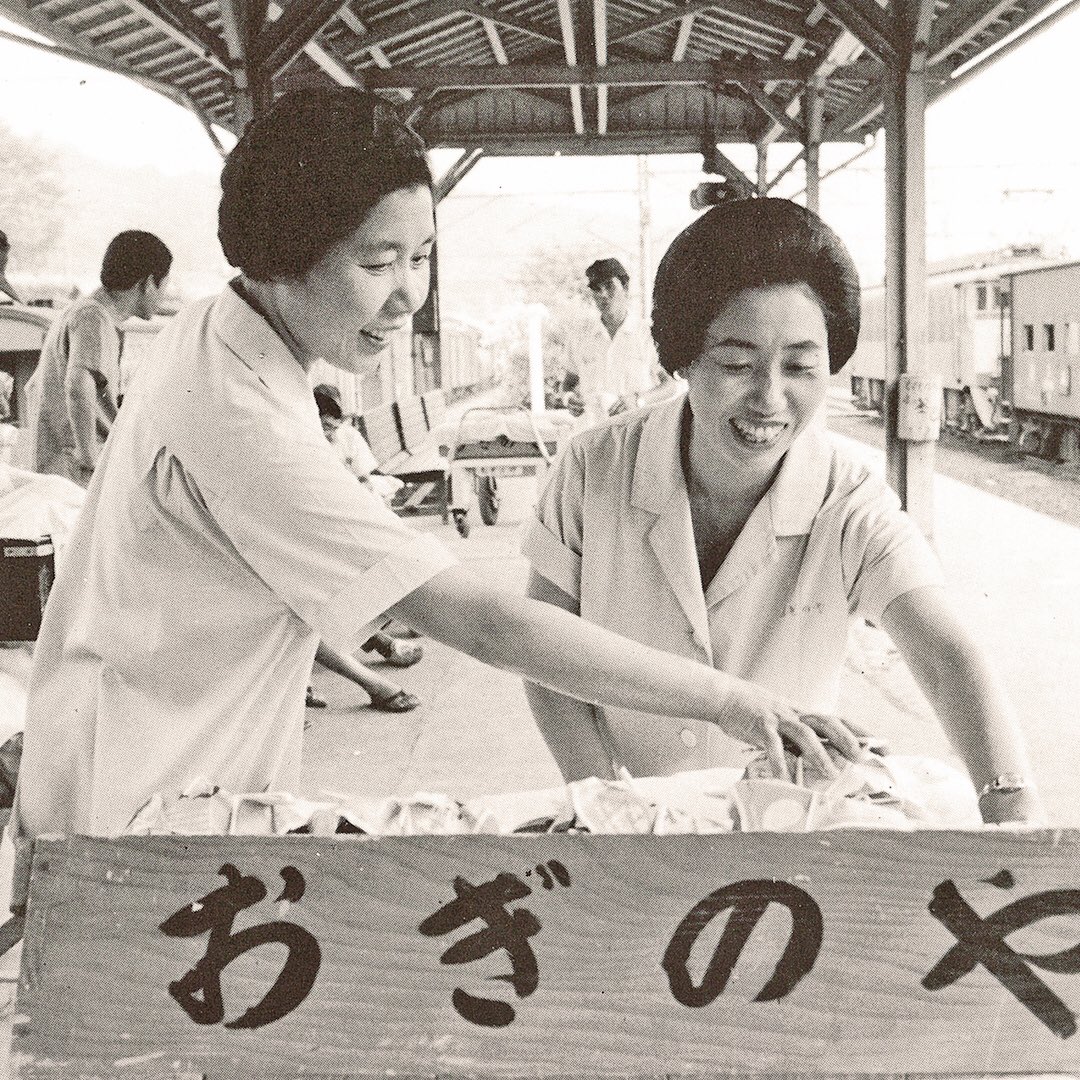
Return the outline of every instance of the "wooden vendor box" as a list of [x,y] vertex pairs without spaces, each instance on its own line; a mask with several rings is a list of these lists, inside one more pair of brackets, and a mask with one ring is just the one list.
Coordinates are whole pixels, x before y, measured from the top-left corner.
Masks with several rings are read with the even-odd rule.
[[44,608],[54,575],[54,550],[51,538],[46,536],[34,539],[0,538],[0,641],[36,641]]
[[1054,1073],[1080,1070],[1080,831],[977,831],[774,833],[664,836],[210,837],[40,840],[34,846],[13,1052],[15,1075],[23,1077],[308,1076],[540,1077]]

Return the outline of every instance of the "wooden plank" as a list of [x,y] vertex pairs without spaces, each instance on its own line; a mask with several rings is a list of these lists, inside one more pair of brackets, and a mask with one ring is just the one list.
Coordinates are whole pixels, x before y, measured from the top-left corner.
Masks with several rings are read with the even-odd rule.
[[853,831],[816,834],[728,834],[705,836],[520,836],[60,839],[36,844],[21,977],[15,1061],[22,1077],[206,1075],[554,1076],[1065,1072],[1080,1068],[1075,1012],[1079,1007],[1080,831],[893,832]]

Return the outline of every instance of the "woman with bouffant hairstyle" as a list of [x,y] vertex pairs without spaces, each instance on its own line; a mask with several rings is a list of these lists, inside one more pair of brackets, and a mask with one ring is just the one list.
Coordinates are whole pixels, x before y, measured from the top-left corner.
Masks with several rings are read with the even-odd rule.
[[[533,567],[528,593],[639,642],[747,680],[787,701],[805,716],[834,713],[850,623],[856,617],[879,623],[889,632],[926,694],[972,777],[985,821],[1034,820],[1041,814],[1019,729],[989,666],[952,611],[936,557],[893,493],[816,424],[831,376],[844,366],[858,343],[860,291],[857,272],[843,243],[817,215],[787,200],[763,198],[722,203],[693,222],[672,242],[659,267],[654,286],[653,333],[662,367],[686,377],[686,397],[624,417],[574,438],[552,475],[524,545]],[[717,729],[687,719],[667,720],[637,709],[603,708],[531,685],[533,713],[568,781],[587,775],[654,775],[739,762],[738,748]]]
[[462,568],[434,538],[412,531],[346,468],[323,434],[307,374],[317,358],[359,375],[374,373],[393,335],[404,331],[427,296],[434,229],[431,177],[419,141],[385,104],[359,91],[335,88],[287,96],[249,126],[225,164],[219,219],[221,244],[240,274],[221,294],[180,313],[160,335],[119,417],[46,611],[35,657],[15,818],[19,832],[116,835],[154,793],[180,793],[198,779],[235,792],[293,789],[298,780],[305,688],[319,639],[346,656],[362,646],[382,612],[444,644],[577,699],[713,725],[782,759],[782,739],[831,769],[821,736],[852,758],[861,754],[855,734],[838,721],[808,717],[751,684],[635,644],[545,604],[495,589]]

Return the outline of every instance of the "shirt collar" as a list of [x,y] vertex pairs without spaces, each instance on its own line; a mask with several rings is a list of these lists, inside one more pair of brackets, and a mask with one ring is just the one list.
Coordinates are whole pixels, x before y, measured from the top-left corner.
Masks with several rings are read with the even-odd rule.
[[685,489],[680,457],[680,436],[683,411],[686,404],[685,394],[648,410],[644,422],[635,464],[631,492],[631,506],[659,515],[676,492]]
[[[773,531],[776,536],[804,535],[810,532],[815,516],[820,510],[828,493],[831,469],[831,448],[826,436],[816,426],[816,420],[792,444],[767,495]],[[644,424],[635,465],[630,498],[631,506],[660,515],[676,491],[686,490],[680,458],[680,441],[683,410],[687,405],[685,394],[648,411]]]
[[830,483],[832,451],[826,436],[818,427],[816,419],[796,439],[788,451],[768,494],[774,533],[778,536],[806,535],[810,532],[815,518],[825,501]]
[[287,389],[293,393],[302,388],[305,398],[311,398],[312,409],[316,408],[304,370],[280,337],[263,317],[230,285],[224,289],[215,302],[211,325],[214,331],[228,348],[264,383],[278,390]]

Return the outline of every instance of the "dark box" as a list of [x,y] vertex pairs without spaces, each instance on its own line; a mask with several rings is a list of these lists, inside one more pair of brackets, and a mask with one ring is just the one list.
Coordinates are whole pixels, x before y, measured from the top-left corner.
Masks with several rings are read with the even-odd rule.
[[54,550],[51,538],[47,536],[33,540],[6,538],[0,538],[0,641],[34,641],[37,636],[43,611],[54,576]]

